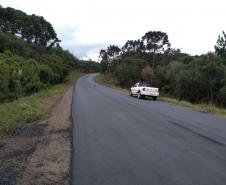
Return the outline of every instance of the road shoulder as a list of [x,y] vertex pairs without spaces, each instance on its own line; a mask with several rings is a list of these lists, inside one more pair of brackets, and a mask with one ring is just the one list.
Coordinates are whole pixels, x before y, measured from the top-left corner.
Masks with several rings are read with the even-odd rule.
[[49,116],[47,119],[34,123],[28,125],[22,129],[19,130],[14,134],[4,139],[0,144],[0,184],[14,184],[27,185],[34,184],[32,185],[49,184],[69,184],[70,177],[69,174],[71,151],[71,124],[70,120],[71,110],[71,105],[73,92],[73,88],[71,88],[57,99],[51,107],[49,111]]

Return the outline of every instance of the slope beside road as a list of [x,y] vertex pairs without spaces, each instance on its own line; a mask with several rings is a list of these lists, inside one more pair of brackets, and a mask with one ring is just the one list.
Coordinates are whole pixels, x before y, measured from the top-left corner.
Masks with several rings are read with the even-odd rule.
[[[19,125],[13,129],[13,133],[0,139],[0,185],[27,185],[68,184],[70,183],[70,173],[71,145],[71,105],[73,93],[73,87],[76,80],[83,74],[77,71],[73,71],[68,77],[66,83],[54,86],[45,91],[33,95],[29,97],[22,98],[15,102],[9,103],[8,108],[1,105],[2,110],[7,109],[0,113],[0,119],[1,123]],[[27,124],[25,122],[30,107],[34,107],[34,110],[38,112],[41,111],[45,112],[45,117],[38,121]],[[32,114],[29,116],[33,118],[37,114]],[[14,131],[18,126],[23,127]],[[0,129],[5,127],[8,125],[3,125]],[[23,107],[19,105],[28,105]],[[6,117],[3,113],[6,112]]]
[[195,111],[189,109],[160,102],[156,102],[148,100],[140,100],[130,97],[126,94],[95,83],[94,80],[94,75],[86,75],[79,80],[74,91],[74,97],[72,105],[73,129],[73,145],[72,168],[72,184],[87,185],[176,185],[189,185],[193,184],[204,185],[226,185],[226,119],[209,114]]

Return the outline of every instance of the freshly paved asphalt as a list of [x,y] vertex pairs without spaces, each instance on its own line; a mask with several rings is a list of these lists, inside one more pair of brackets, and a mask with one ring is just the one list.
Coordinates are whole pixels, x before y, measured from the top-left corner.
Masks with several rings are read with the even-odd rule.
[[93,79],[93,75],[85,75],[78,81],[74,91],[74,97],[72,106],[73,126],[73,146],[72,169],[72,184],[77,185],[226,185],[226,119],[209,114],[195,111],[189,109],[171,105],[157,101],[145,100],[139,100],[136,98],[130,97],[125,93],[119,92],[95,83]]

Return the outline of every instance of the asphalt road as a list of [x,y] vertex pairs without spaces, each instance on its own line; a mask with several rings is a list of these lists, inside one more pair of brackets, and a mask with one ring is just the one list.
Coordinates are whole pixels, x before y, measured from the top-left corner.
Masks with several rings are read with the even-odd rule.
[[149,100],[139,100],[136,98],[130,97],[125,93],[119,92],[95,83],[93,79],[93,75],[87,75],[80,78],[75,88],[72,107],[73,125],[73,146],[72,169],[72,184],[79,185],[226,185],[226,119],[220,117],[205,113],[194,111],[183,107],[170,105],[162,102]]

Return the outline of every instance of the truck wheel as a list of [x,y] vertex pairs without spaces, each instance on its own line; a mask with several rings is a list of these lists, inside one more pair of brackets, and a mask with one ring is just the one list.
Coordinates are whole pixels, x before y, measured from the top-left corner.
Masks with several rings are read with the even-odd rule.
[[132,91],[130,91],[129,95],[132,96],[133,96]]
[[142,96],[140,92],[138,92],[138,96],[137,94],[138,99],[142,99]]
[[157,100],[157,96],[154,96],[152,97],[155,102]]

